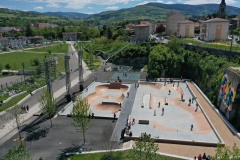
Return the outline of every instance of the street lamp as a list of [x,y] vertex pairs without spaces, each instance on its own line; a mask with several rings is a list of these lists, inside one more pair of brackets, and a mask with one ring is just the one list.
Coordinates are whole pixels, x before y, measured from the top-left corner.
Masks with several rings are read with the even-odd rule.
[[[230,24],[229,27],[231,30],[231,36],[232,34],[231,39],[230,52],[230,56],[228,57],[231,57],[232,53],[232,45],[234,37],[233,36],[233,24]],[[230,61],[230,58],[229,59]]]

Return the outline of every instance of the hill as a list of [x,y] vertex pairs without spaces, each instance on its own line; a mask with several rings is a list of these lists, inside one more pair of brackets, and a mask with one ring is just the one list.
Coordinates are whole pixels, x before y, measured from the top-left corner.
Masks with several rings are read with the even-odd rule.
[[[149,20],[154,21],[165,20],[166,16],[167,13],[173,10],[175,10],[183,12],[189,17],[193,16],[197,17],[214,13],[218,11],[219,4],[209,4],[197,5],[175,4],[171,4],[153,3],[149,3],[147,4],[138,6],[126,9],[123,9],[115,11],[110,11],[104,12],[97,14],[92,15],[88,17],[88,20],[93,21],[93,20],[97,20],[101,22],[107,21],[112,22],[127,20]],[[231,6],[227,6],[227,11],[228,15],[240,15],[240,8],[235,7]]]
[[82,13],[70,12],[45,12],[45,15],[55,16],[65,18],[86,18],[90,15]]
[[0,27],[9,26],[25,26],[30,23],[35,23],[39,22],[50,23],[56,24],[60,26],[69,25],[76,25],[74,26],[81,25],[83,22],[83,20],[79,19],[74,19],[62,18],[54,16],[52,16],[36,12],[27,12],[23,11],[0,8]]

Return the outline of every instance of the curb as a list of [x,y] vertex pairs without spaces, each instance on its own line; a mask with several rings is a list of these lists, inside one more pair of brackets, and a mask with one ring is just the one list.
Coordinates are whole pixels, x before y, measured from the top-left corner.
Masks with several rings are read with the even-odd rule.
[[21,92],[10,97],[3,101],[3,103],[6,103],[12,99],[20,95],[21,95],[27,91],[22,91],[24,92]]

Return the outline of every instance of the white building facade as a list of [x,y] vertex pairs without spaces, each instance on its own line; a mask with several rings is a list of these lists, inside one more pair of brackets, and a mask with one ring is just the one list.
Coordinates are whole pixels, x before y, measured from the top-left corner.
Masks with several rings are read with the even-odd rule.
[[214,18],[203,22],[202,26],[201,24],[200,35],[200,39],[204,40],[205,41],[225,40],[229,39],[228,38],[229,26],[229,21],[225,19],[219,18]]
[[167,14],[166,25],[166,33],[168,36],[173,35],[177,35],[178,27],[178,23],[179,23],[185,20],[185,16],[180,12],[172,11],[174,12],[170,12]]
[[187,20],[183,21],[179,23],[178,24],[177,36],[183,38],[190,38],[194,37],[194,27],[195,23],[191,21]]

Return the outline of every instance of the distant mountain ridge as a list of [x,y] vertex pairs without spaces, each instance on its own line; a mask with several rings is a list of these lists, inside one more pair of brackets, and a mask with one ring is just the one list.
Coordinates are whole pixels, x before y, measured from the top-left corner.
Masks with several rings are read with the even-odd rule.
[[[197,17],[206,15],[216,13],[218,12],[219,6],[218,4],[206,4],[198,5],[176,4],[172,4],[152,3],[148,3],[148,4],[137,6],[130,8],[126,9],[122,9],[115,11],[110,11],[102,12],[97,14],[91,15],[87,18],[90,20],[109,21],[135,20],[148,20],[152,21],[165,20],[166,18],[166,14],[169,12],[174,10],[183,12],[188,16],[195,16]],[[228,16],[229,15],[240,15],[240,8],[235,7],[231,6],[227,6],[226,11]]]
[[55,16],[63,18],[86,18],[90,15],[87,14],[74,12],[45,12],[44,14],[52,16]]

